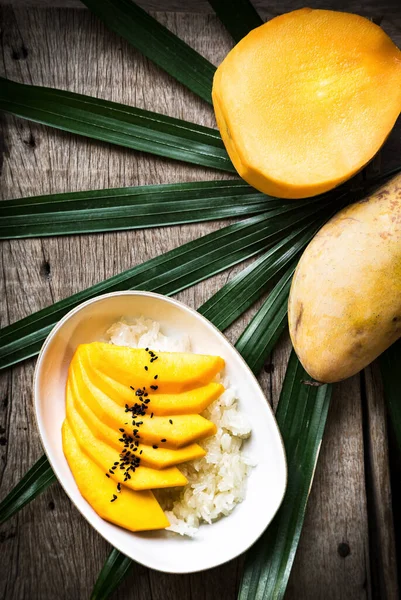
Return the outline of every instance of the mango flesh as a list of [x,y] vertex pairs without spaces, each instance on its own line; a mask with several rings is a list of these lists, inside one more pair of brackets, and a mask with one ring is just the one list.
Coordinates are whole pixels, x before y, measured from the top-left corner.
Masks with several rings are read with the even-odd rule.
[[292,199],[309,197],[333,189],[359,171],[379,150],[392,128],[401,110],[401,52],[381,28],[365,18],[349,13],[304,8],[277,17],[252,31],[231,50],[215,73],[212,95],[217,124],[229,155],[240,176],[260,191],[275,196]]
[[[169,416],[152,418],[148,415],[138,418],[141,423],[138,433],[141,443],[150,445],[159,444],[161,439],[167,439],[162,445],[166,448],[180,448],[195,441],[215,434],[216,428],[214,424],[198,414],[191,414],[187,415],[176,415],[173,421]],[[89,379],[74,357],[71,364],[71,377],[75,383],[76,394],[92,411],[103,423],[117,431],[121,428],[132,431],[132,424],[131,413],[126,413],[124,408],[118,405],[96,387],[92,385]],[[132,393],[131,403],[135,401],[135,397]],[[128,420],[129,426],[124,425]],[[152,408],[152,402],[148,405]]]
[[[63,424],[62,433],[63,449],[71,470],[80,492],[101,518],[132,531],[152,530],[161,529],[169,526],[169,522],[159,504],[151,491],[143,491],[137,492],[125,487],[122,493],[117,493],[115,482],[105,477],[104,471],[83,452],[76,440],[67,419]],[[117,501],[111,502],[113,495],[119,496]]]
[[352,376],[370,363],[401,336],[401,175],[399,175],[365,200],[350,205],[333,217],[319,232],[306,249],[297,267],[292,284],[288,308],[290,334],[294,348],[304,368],[315,380],[323,382],[334,382]]
[[[82,419],[95,437],[120,453],[123,445],[120,440],[122,432],[115,428],[110,427],[100,419],[95,414],[82,399],[82,395],[77,390],[73,375],[69,380],[67,387],[67,402],[69,389],[72,394],[74,407]],[[138,447],[138,452],[142,452],[141,457],[141,463],[146,466],[156,469],[160,469],[178,464],[199,458],[205,455],[205,451],[197,444],[191,444],[179,449],[171,449],[158,446],[155,450],[153,446],[140,443]],[[130,433],[129,425],[127,426],[124,421],[122,427]]]
[[[85,346],[90,361],[93,367],[125,385],[140,388],[144,386],[148,388],[152,385],[157,384],[159,393],[175,393],[202,386],[210,382],[214,377],[225,366],[222,357],[187,353],[176,353],[166,352],[158,353],[158,358],[151,365],[149,354],[144,349],[121,347],[106,343],[94,342]],[[154,375],[158,375],[158,381],[154,380]],[[146,365],[149,370],[144,370]]]
[[[63,449],[81,493],[104,518],[134,531],[163,528],[168,522],[152,494],[147,490],[168,487],[184,486],[188,481],[175,465],[205,456],[206,452],[194,441],[215,434],[216,426],[198,414],[224,391],[224,387],[211,381],[224,365],[223,359],[211,356],[174,353],[154,353],[144,350],[113,346],[97,342],[79,346],[70,364],[66,389],[66,419],[63,426]],[[127,507],[128,501],[130,512],[143,510],[144,515],[136,514],[134,519],[128,518],[117,507]],[[139,465],[131,463],[134,457],[139,459]]]
[[[189,390],[185,392],[165,394],[149,389],[147,390],[152,403],[152,413],[159,416],[201,413],[215,400],[223,393],[224,387],[218,383],[212,382],[203,386]],[[85,372],[90,381],[112,400],[123,407],[126,404],[132,404],[133,398],[133,390],[128,386],[123,385],[118,381],[93,368],[88,360],[86,360],[86,351],[81,352],[82,345],[78,350],[76,357],[85,370]]]
[[[113,473],[110,473],[111,468],[116,462],[120,462],[120,451],[114,449],[106,443],[97,439],[75,408],[71,392],[71,388],[67,385],[66,404],[67,419],[76,440],[84,452],[97,464],[102,468],[104,476],[108,472],[110,477],[120,483],[124,483],[124,474],[125,470],[121,469],[117,466]],[[187,480],[176,467],[172,467],[159,470],[147,467],[141,464],[135,471],[130,471],[130,478],[125,482],[125,486],[134,490],[144,490],[182,486],[186,485]],[[141,451],[138,448],[137,453]]]

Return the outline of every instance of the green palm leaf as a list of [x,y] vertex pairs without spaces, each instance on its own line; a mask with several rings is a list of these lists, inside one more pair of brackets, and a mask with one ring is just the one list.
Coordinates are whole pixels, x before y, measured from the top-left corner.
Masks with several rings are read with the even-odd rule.
[[106,600],[119,585],[128,573],[132,565],[132,560],[113,547],[100,572],[91,595],[91,600]]
[[226,284],[197,310],[215,324],[219,329],[224,330],[242,314],[267,290],[272,279],[278,275],[283,269],[299,255],[320,226],[321,222],[315,220],[305,226],[294,230],[276,244],[266,253],[261,256],[248,267]]
[[0,504],[0,524],[4,522],[10,518],[27,504],[44,491],[51,484],[56,480],[55,476],[46,456],[42,456],[25,475],[16,486]]
[[0,239],[88,233],[163,226],[184,223],[196,222],[261,213],[281,207],[290,209],[294,208],[294,204],[264,195],[241,181],[226,180],[189,183],[153,185],[46,195],[8,200],[1,202],[0,227]]
[[231,35],[235,42],[239,42],[244,37],[253,29],[263,24],[262,20],[253,6],[248,0],[208,0],[209,4],[211,5],[217,16]]
[[55,324],[71,309],[86,300],[107,292],[131,289],[144,289],[170,295],[175,293],[256,254],[276,242],[291,225],[298,220],[303,211],[294,210],[283,216],[280,208],[267,213],[244,220],[197,239],[112,277],[85,290],[75,294],[2,329],[0,333],[0,368],[4,368],[37,354],[43,341]]
[[288,298],[293,274],[297,265],[298,259],[294,259],[291,263],[281,278],[274,287],[265,301],[242,334],[236,343],[236,347],[243,357],[251,369],[256,375],[260,372],[267,357],[272,351],[279,338],[285,329],[287,324],[287,312]]
[[77,134],[118,145],[186,162],[231,172],[236,172],[225,150],[224,145],[217,130],[144,110],[113,102],[61,90],[18,83],[0,77],[0,109],[13,115]]
[[109,29],[121,36],[148,58],[200,97],[210,103],[212,84],[215,68],[212,64],[134,3],[130,0],[81,0],[97,16],[102,20]]
[[317,461],[330,403],[331,385],[312,386],[303,384],[304,380],[310,379],[293,352],[290,358],[285,377],[276,414],[276,418],[285,444],[288,468],[288,485],[284,500],[274,520],[265,533],[248,552],[238,598],[242,600],[279,600],[283,598],[298,544],[304,519],[307,502]]
[[401,379],[401,340],[399,340],[381,355],[379,361],[382,377],[384,389],[384,394],[391,423],[400,452],[401,450],[401,405],[400,401]]

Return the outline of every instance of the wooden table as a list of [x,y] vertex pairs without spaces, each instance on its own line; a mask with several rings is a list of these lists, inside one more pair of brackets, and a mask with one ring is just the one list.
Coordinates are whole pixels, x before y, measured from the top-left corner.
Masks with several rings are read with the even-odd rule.
[[[308,507],[305,524],[287,592],[287,599],[396,599],[398,595],[396,558],[392,510],[386,416],[378,373],[375,366],[336,387]],[[1,74],[18,81],[67,89],[156,111],[214,127],[213,110],[114,35],[76,1],[15,0],[1,7],[2,37]],[[204,224],[150,230],[2,242],[0,315],[1,327],[131,266],[222,226],[221,221]],[[228,175],[189,166],[70,135],[18,119],[2,117],[2,164],[0,183],[2,199],[36,194],[144,184],[224,178]],[[109,549],[108,544],[85,522],[57,483],[0,529],[0,597],[8,600],[87,599]],[[13,487],[42,452],[32,408],[32,379],[35,360],[31,360],[0,375],[0,464],[1,498]],[[184,576],[174,576],[153,572],[137,564],[114,597],[122,599],[152,600],[235,600],[242,564],[241,558],[207,573]],[[158,19],[213,62],[218,65],[233,43],[206,2],[182,0],[143,2],[145,8],[155,11]],[[308,3],[312,5],[346,9],[373,17],[383,17],[382,26],[401,46],[401,6],[399,0]],[[276,405],[289,351],[288,338],[279,343],[260,380],[271,404]],[[196,308],[243,267],[239,266],[179,294],[179,299]],[[400,126],[393,133],[381,155],[386,167],[400,161]],[[255,2],[265,18],[303,5],[298,2]],[[235,340],[257,306],[226,332],[230,340]]]

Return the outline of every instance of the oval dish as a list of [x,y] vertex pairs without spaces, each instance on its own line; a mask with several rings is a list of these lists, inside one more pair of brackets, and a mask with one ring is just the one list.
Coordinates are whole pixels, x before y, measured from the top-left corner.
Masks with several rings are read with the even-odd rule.
[[[285,453],[281,437],[272,411],[255,377],[238,352],[210,322],[194,310],[173,299],[153,293],[132,291],[111,293],[85,302],[71,311],[55,326],[42,347],[35,370],[34,399],[36,417],[44,449],[58,479],[71,500],[86,519],[109,543],[134,560],[150,568],[171,573],[188,573],[215,567],[234,558],[249,548],[265,530],[278,510],[285,492],[287,475]],[[192,539],[165,531],[133,533],[102,520],[80,494],[63,453],[61,437],[61,426],[65,416],[65,388],[69,363],[77,346],[82,343],[97,341],[103,337],[109,326],[123,317],[136,317],[143,316],[160,322],[164,333],[173,335],[182,332],[189,333],[193,352],[220,355],[226,360],[226,373],[237,390],[240,408],[250,420],[253,433],[243,448],[257,463],[248,477],[246,498],[231,514],[210,525],[202,525],[197,536]]]

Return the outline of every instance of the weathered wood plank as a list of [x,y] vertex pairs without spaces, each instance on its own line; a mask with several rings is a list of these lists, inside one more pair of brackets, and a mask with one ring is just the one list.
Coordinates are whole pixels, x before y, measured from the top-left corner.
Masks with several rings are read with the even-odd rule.
[[364,427],[365,431],[365,453],[367,469],[366,484],[369,516],[371,567],[374,593],[373,597],[379,600],[383,598],[395,600],[399,597],[399,590],[397,578],[397,561],[396,561],[391,489],[389,467],[389,450],[387,440],[386,408],[384,402],[382,383],[378,367],[376,363],[364,371],[365,409]]
[[[372,461],[377,507],[366,501],[362,409],[359,377],[338,386],[332,405],[305,524],[287,595],[289,599],[303,598],[371,598],[373,591],[370,578],[368,511],[374,510],[385,551],[378,553],[387,577],[395,583],[394,571],[389,496],[379,489],[379,482],[388,482],[388,461],[379,448],[385,445],[384,413],[372,404],[376,393],[372,384],[368,414],[372,445]],[[12,79],[67,89],[119,101],[214,126],[213,110],[112,34],[85,10],[2,8],[3,50],[0,71]],[[0,280],[0,317],[2,326],[104,278],[221,226],[219,222],[155,230],[6,242],[1,243],[3,275]],[[7,117],[3,128],[6,148],[0,184],[1,198],[89,188],[221,178],[227,175],[109,146]],[[56,484],[0,530],[1,555],[0,572],[0,596],[12,600],[86,598],[108,551],[107,544],[86,524]],[[42,452],[32,412],[31,388],[34,360],[0,377],[0,444],[5,437],[7,443],[0,447],[1,496],[12,487]],[[238,585],[240,560],[215,570],[189,576],[170,576],[149,571],[137,564],[117,594],[116,598],[155,599],[191,598],[195,600],[234,599]],[[206,3],[184,2],[186,11],[207,9],[204,14],[158,13],[160,20],[217,65],[233,43],[210,12]],[[285,339],[271,358],[275,371],[268,367],[260,380],[272,405],[277,402],[290,345]],[[237,267],[178,295],[181,300],[196,308],[242,267]],[[384,24],[400,42],[400,34],[389,17],[396,12],[390,0],[379,4],[386,17]],[[234,342],[250,315],[234,324],[226,334]],[[395,133],[386,147],[387,156],[395,156],[399,145]],[[151,6],[171,10],[183,4],[159,1]],[[361,3],[353,1],[347,9],[357,11]],[[371,7],[380,12],[375,1],[363,7],[365,12]],[[276,12],[287,10],[291,3],[287,2]]]
[[[359,0],[338,1],[326,0],[312,0],[306,4],[312,8],[336,9],[370,15],[377,14],[385,15],[393,20],[401,18],[398,0],[367,0],[363,2]],[[210,4],[205,0],[138,0],[137,3],[145,9],[149,11],[197,13],[213,13]],[[267,2],[266,0],[253,0],[253,4],[263,18],[267,19],[274,15],[304,7],[306,3],[302,0],[275,0]],[[76,8],[80,9],[84,8],[80,0],[2,0],[3,4],[18,7],[51,7],[56,8],[63,7]]]

